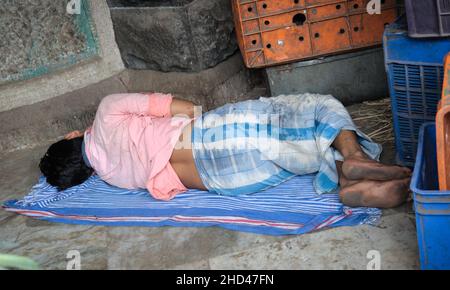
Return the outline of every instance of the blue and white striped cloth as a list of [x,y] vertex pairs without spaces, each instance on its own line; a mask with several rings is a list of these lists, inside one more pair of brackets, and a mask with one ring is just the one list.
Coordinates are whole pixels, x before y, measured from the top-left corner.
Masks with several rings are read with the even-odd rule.
[[255,193],[275,186],[297,175],[317,173],[313,183],[317,194],[336,192],[338,188],[338,176],[335,161],[342,160],[342,156],[331,145],[341,130],[351,130],[356,132],[363,150],[373,159],[378,159],[381,153],[381,146],[372,142],[369,138],[357,129],[344,106],[330,95],[303,94],[301,95],[285,95],[273,98],[263,98],[227,105],[206,113],[195,121],[192,138],[194,159],[202,181],[209,191],[224,195],[235,195]]
[[74,224],[81,224],[115,226],[135,226],[158,227],[162,226],[199,227],[217,226],[232,230],[271,235],[301,234],[330,227],[347,226],[377,223],[381,214],[381,210],[370,208],[349,208],[342,205],[337,194],[329,194],[317,195],[312,186],[314,175],[296,176],[278,186],[252,195],[224,196],[197,190],[190,190],[179,195],[171,201],[161,201],[153,199],[147,190],[127,190],[108,185],[97,176],[93,176],[81,185],[59,192],[47,183],[44,177],[41,177],[38,184],[34,186],[31,192],[21,200],[13,200],[5,203],[4,208],[8,211],[44,220]]

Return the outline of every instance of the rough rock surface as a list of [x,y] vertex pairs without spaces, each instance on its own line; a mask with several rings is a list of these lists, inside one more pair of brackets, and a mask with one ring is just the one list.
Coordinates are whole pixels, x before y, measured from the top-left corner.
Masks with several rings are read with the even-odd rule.
[[167,72],[172,71],[199,71],[216,65],[234,53],[238,48],[235,40],[233,19],[229,0],[179,0],[165,1],[109,0],[117,42],[120,48],[123,60],[128,68],[135,69],[149,69]]
[[66,13],[66,1],[39,0],[24,0],[20,1],[10,0],[3,0],[0,8],[0,83],[10,80],[19,78],[24,71],[31,71],[38,70],[50,64],[57,64],[69,56],[77,54],[85,50],[86,47],[84,35],[78,33],[73,16]]

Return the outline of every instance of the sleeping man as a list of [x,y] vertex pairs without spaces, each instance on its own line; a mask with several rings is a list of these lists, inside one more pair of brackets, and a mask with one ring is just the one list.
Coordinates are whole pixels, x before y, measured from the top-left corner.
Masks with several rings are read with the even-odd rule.
[[169,95],[152,93],[148,94],[116,94],[105,97],[99,105],[93,125],[84,132],[75,131],[66,135],[65,139],[51,145],[39,165],[48,183],[62,190],[81,184],[95,173],[108,184],[127,189],[146,188],[155,199],[169,200],[189,189],[198,189],[225,195],[252,194],[275,186],[295,176],[315,173],[314,188],[318,194],[338,192],[344,205],[385,208],[396,207],[407,199],[411,171],[405,167],[384,165],[377,161],[381,152],[381,146],[374,143],[356,128],[344,106],[333,97],[313,94],[281,96],[273,98],[263,98],[226,105],[203,114],[190,102],[176,99]]

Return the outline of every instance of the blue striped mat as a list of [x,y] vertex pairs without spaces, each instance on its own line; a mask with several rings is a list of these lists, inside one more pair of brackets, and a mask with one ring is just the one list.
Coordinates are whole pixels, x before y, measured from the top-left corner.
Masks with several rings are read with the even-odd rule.
[[21,200],[10,200],[2,206],[8,211],[40,219],[71,224],[103,225],[110,226],[138,226],[159,227],[163,226],[196,227],[217,226],[232,230],[272,235],[302,234],[330,227],[349,226],[364,224],[377,224],[381,215],[381,210],[372,208],[349,208],[340,203],[337,194],[329,194],[317,195],[313,188],[313,175],[297,176],[274,188],[251,195],[239,196],[223,196],[203,191],[191,190],[178,196],[169,202],[154,200],[146,190],[126,190],[108,185],[95,175],[82,184],[59,193],[41,177],[38,184],[33,187],[30,193]]

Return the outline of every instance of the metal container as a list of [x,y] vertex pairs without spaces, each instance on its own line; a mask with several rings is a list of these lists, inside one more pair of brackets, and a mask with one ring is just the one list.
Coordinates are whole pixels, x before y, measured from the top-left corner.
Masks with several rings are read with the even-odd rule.
[[384,65],[383,50],[380,48],[372,48],[361,51],[326,57],[308,61],[303,61],[290,64],[267,68],[265,70],[266,77],[271,95],[310,93],[330,94],[337,98],[345,104],[349,104],[363,101],[376,99],[388,96],[388,90],[385,70]]

